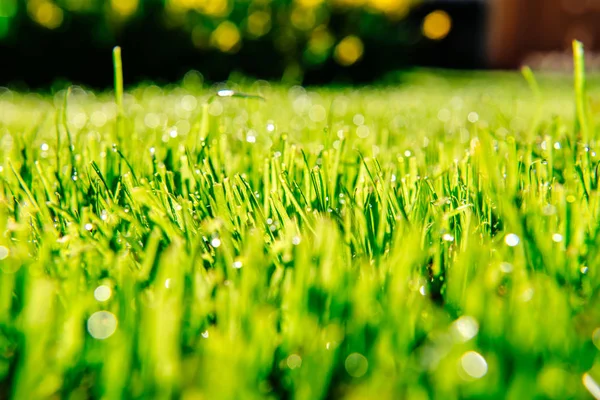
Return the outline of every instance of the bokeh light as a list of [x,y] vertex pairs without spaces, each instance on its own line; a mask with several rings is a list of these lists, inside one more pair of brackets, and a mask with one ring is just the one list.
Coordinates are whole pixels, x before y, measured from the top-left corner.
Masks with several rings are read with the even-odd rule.
[[423,22],[422,30],[424,35],[428,38],[434,40],[440,40],[446,37],[449,33],[452,27],[452,21],[450,17],[447,12],[441,10],[437,10],[432,12],[426,16]]

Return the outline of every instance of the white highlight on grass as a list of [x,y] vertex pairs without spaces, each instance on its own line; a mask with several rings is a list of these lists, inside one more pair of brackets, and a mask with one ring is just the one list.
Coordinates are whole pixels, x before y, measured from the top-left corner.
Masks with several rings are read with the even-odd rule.
[[470,316],[462,316],[455,321],[454,321],[451,328],[454,334],[454,336],[459,342],[464,342],[468,341],[477,335],[479,330],[479,325],[476,319]]
[[582,381],[584,386],[588,391],[596,400],[600,400],[600,385],[593,379],[589,373],[584,373],[582,377]]
[[295,245],[299,245],[301,241],[301,237],[299,236],[294,236],[292,239],[292,244]]
[[211,245],[216,248],[218,248],[221,244],[221,240],[218,238],[213,238],[211,241]]
[[520,239],[517,235],[513,233],[510,233],[505,236],[505,242],[508,246],[513,247],[517,246],[519,244],[520,240]]
[[201,336],[206,339],[209,338],[209,334],[208,330],[205,330],[205,331],[201,333]]
[[562,242],[563,238],[562,234],[556,233],[552,235],[552,240],[557,243],[558,243]]
[[470,378],[479,379],[486,375],[488,370],[488,366],[486,361],[484,357],[480,354],[474,351],[468,351],[461,357],[460,364],[463,370]]
[[252,135],[254,134],[248,133],[246,137],[246,141],[249,143],[255,143],[256,141],[256,136]]
[[527,302],[531,300],[532,299],[535,292],[535,291],[532,287],[528,288],[521,293],[520,298],[523,302]]
[[86,229],[84,230],[91,231],[93,229],[93,225],[91,223],[87,223],[88,224],[85,224],[84,228]]
[[10,252],[8,248],[4,246],[0,246],[0,260],[4,260],[5,259],[9,256]]
[[44,151],[48,151],[49,149],[49,145],[47,143],[43,143],[41,146],[41,150]]
[[241,261],[238,260],[233,263],[233,268],[237,269],[241,269],[243,265]]
[[511,273],[513,270],[513,265],[507,262],[502,262],[500,265],[500,270],[504,273]]
[[102,302],[109,300],[112,294],[112,291],[110,287],[106,285],[100,285],[95,289],[94,293],[94,297],[97,301]]
[[234,94],[235,96],[235,91],[228,89],[218,90],[217,95],[220,97],[232,97]]
[[443,240],[449,242],[453,242],[455,240],[454,236],[448,233],[445,233],[442,237]]
[[108,338],[114,334],[117,328],[118,323],[115,315],[110,312],[106,311],[98,311],[91,315],[87,322],[87,329],[90,335],[94,338],[99,340],[103,340]]
[[359,378],[366,374],[368,367],[368,361],[366,357],[359,353],[351,353],[346,359],[344,363],[346,371],[351,377],[355,378]]
[[275,130],[275,126],[274,123],[270,122],[268,122],[266,128],[268,132],[273,132]]
[[0,260],[4,260],[5,259],[9,256],[9,250],[8,248],[4,246],[0,246]]

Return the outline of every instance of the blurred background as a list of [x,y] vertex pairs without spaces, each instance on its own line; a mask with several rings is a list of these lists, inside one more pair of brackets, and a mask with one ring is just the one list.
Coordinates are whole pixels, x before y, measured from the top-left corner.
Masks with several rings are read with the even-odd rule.
[[[414,67],[434,67],[460,69],[515,68],[524,63],[543,69],[569,69],[568,49],[573,38],[581,39],[589,50],[598,47],[600,30],[600,0],[238,0],[0,0],[0,84],[26,88],[46,87],[68,81],[101,88],[112,85],[111,48],[117,44],[122,46],[126,83],[134,83],[149,80],[160,83],[179,80],[190,70],[198,71],[197,77],[210,81],[225,80],[233,74],[304,84],[342,83],[359,83],[382,79],[391,74]],[[592,67],[599,63],[587,52]]]

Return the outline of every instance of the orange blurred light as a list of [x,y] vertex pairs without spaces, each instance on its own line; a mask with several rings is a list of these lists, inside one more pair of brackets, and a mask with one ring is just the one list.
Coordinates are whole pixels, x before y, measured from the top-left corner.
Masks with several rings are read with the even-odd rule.
[[440,40],[446,37],[449,33],[452,27],[452,21],[450,16],[444,11],[440,10],[437,10],[432,12],[426,16],[423,22],[422,30],[424,35],[428,38],[434,40]]

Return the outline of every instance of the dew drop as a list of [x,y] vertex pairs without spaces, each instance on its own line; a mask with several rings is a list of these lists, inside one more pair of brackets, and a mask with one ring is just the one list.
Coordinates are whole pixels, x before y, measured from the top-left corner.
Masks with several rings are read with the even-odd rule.
[[106,285],[100,285],[95,289],[94,293],[94,297],[97,301],[102,302],[109,300],[112,294],[112,291],[110,287]]
[[108,338],[113,335],[117,328],[117,320],[115,316],[111,312],[105,311],[98,311],[91,315],[87,322],[87,328],[90,335],[94,338],[99,340],[103,340]]
[[508,246],[513,247],[517,246],[519,244],[520,240],[518,236],[516,234],[510,233],[505,236],[505,242]]
[[474,351],[467,351],[461,358],[460,364],[464,372],[470,377],[475,379],[479,379],[486,375],[488,370],[488,366],[486,361],[484,357],[480,354]]

